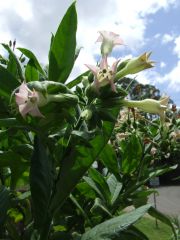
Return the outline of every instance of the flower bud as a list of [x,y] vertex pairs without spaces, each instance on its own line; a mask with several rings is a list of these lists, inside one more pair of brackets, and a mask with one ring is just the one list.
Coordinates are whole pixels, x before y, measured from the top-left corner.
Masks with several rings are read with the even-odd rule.
[[90,109],[86,109],[81,113],[81,117],[86,120],[90,120],[92,116],[92,111]]
[[168,103],[169,99],[169,97],[165,97],[159,100],[149,99],[147,99],[140,101],[123,100],[122,103],[124,106],[131,107],[136,107],[142,110],[142,111],[154,114],[158,114],[160,117],[162,122],[164,121],[165,117],[165,111],[167,108]]
[[146,51],[144,54],[140,55],[140,56],[126,61],[125,67],[120,70],[117,74],[116,79],[121,78],[129,74],[135,74],[143,70],[154,67],[154,61],[150,61],[149,58],[151,54],[151,52],[147,53]]
[[150,153],[153,157],[157,152],[157,149],[154,147],[152,147]]

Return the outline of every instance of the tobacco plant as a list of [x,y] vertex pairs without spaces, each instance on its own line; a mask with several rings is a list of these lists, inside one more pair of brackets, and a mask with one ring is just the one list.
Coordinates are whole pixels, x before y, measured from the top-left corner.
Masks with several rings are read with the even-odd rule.
[[[133,132],[126,143],[121,143],[121,154],[115,152],[112,143],[113,130],[122,106],[137,107],[144,111],[160,115],[162,121],[158,124],[162,126],[165,120],[164,114],[168,103],[168,97],[158,100],[147,99],[142,101],[136,102],[125,99],[129,91],[121,86],[121,79],[129,74],[135,74],[141,71],[154,66],[154,62],[150,60],[150,53],[144,53],[138,57],[121,62],[118,58],[110,68],[108,63],[109,57],[115,46],[124,44],[120,36],[112,32],[100,31],[98,41],[101,45],[101,57],[100,62],[93,66],[86,63],[87,71],[70,82],[69,77],[79,52],[76,46],[77,17],[75,3],[73,3],[66,12],[56,32],[52,37],[48,55],[50,59],[46,68],[40,64],[33,52],[24,48],[16,48],[16,42],[2,45],[8,54],[0,57],[0,212],[0,239],[42,239],[80,239],[84,240],[93,239],[99,240],[120,239],[148,239],[145,235],[133,225],[141,217],[148,213],[169,225],[176,236],[174,226],[168,218],[147,203],[147,197],[153,190],[146,189],[145,184],[149,179],[173,168],[169,167],[150,170],[147,163],[146,148],[137,132]],[[130,212],[124,211],[125,207],[134,205],[135,209]]]

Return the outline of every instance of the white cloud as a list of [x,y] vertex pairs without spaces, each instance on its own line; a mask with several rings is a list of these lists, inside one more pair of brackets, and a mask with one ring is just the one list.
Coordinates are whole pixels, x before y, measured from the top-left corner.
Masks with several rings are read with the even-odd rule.
[[166,44],[173,41],[174,40],[174,36],[171,34],[164,34],[162,37],[162,44]]
[[180,91],[180,77],[179,79],[180,73],[180,60],[179,60],[174,68],[167,74],[163,77],[164,81],[167,81],[168,85],[168,88],[171,88],[173,91],[178,92]]
[[160,68],[165,68],[166,67],[166,63],[162,61],[161,63],[160,61]]
[[161,34],[159,33],[158,33],[154,35],[155,40],[156,39],[160,38]]
[[[71,79],[75,77],[79,74],[87,70],[84,64],[96,64],[95,56],[100,53],[99,44],[95,42],[98,36],[98,30],[109,30],[119,33],[127,46],[119,46],[115,57],[124,59],[131,58],[135,55],[141,55],[140,51],[148,39],[144,38],[148,27],[148,23],[153,20],[153,14],[155,14],[160,10],[168,11],[172,7],[176,7],[178,0],[138,0],[134,1],[130,0],[93,0],[89,1],[81,0],[77,0],[78,22],[78,31],[77,33],[78,45],[84,46],[83,47],[72,72]],[[0,42],[7,42],[16,38],[17,40],[17,46],[25,47],[31,49],[42,63],[47,63],[47,58],[51,36],[51,32],[55,33],[59,23],[69,5],[72,3],[72,0],[23,0],[6,0],[0,2]],[[149,69],[132,76],[142,83],[147,84],[167,83],[167,88],[176,91],[180,91],[180,60],[179,60],[174,68],[168,73],[164,75],[157,72],[156,68]],[[173,51],[180,59],[180,36],[176,36],[172,34],[167,33],[163,35],[159,32],[153,37],[159,40],[162,36],[162,43],[166,44],[174,41],[174,47]],[[160,62],[160,68],[165,68],[166,62]],[[109,63],[113,62],[115,58],[111,57]],[[122,55],[128,55],[125,57]]]
[[151,84],[156,85],[157,82],[161,82],[163,81],[160,74],[154,69],[148,69],[146,70],[145,70],[141,72],[140,71],[137,75],[137,79],[140,83],[145,84]]
[[5,1],[1,1],[0,6],[0,14],[3,15],[4,15],[4,12],[9,11],[16,13],[19,16],[25,21],[32,19],[33,15],[31,1],[27,0],[7,0]]
[[175,41],[174,39],[175,46],[173,50],[173,51],[178,57],[179,59],[180,57],[180,35],[177,37],[176,37]]
[[[156,68],[148,69],[137,74],[137,78],[140,83],[147,84],[151,84],[155,85],[160,84],[166,84],[166,90],[169,92],[176,92],[176,93],[180,92],[180,77],[179,79],[180,73],[180,61],[179,59],[174,68],[171,69],[170,72],[169,72],[165,74],[161,74],[157,72]],[[134,76],[133,74],[132,77]],[[171,97],[173,97],[172,95]]]
[[[147,16],[150,14],[154,14],[161,9],[167,10],[170,6],[174,6],[176,2],[175,0],[145,0],[147,1],[138,0],[134,1],[130,0],[90,0],[92,1],[77,0],[77,7],[79,19],[78,32],[78,40],[79,44],[84,46],[84,51],[86,51],[89,56],[95,53],[99,53],[98,44],[94,44],[97,37],[97,30],[110,30],[119,33],[126,43],[128,49],[133,51],[135,53],[142,47],[146,40],[145,37],[145,33],[148,22]],[[50,33],[56,31],[59,22],[68,7],[72,2],[72,0],[66,0],[62,1],[56,0],[48,1],[50,0],[7,0],[5,1],[1,1],[0,20],[1,24],[0,31],[0,40],[1,42],[16,38],[18,45],[32,49],[43,62],[47,61],[47,56],[50,40]],[[81,63],[84,63],[83,58]],[[123,49],[121,46],[119,49]]]
[[[115,57],[125,59],[133,57],[133,55],[141,55],[139,51],[146,42],[145,34],[149,21],[148,15],[155,13],[161,9],[167,10],[171,6],[175,6],[176,0],[145,0],[147,1],[138,0],[134,1],[130,0],[90,0],[92,1],[77,0],[78,22],[78,30],[77,34],[78,44],[83,47],[72,72],[71,79],[75,77],[79,74],[87,70],[84,64],[96,64],[95,55],[100,53],[99,44],[95,42],[98,36],[98,30],[110,30],[119,33],[126,45],[125,47],[121,46],[119,48],[118,55]],[[56,31],[58,24],[72,0],[66,0],[62,1],[56,0],[49,1],[49,0],[8,0],[0,2],[0,42],[7,42],[16,38],[18,46],[30,48],[42,62],[46,63],[49,48],[51,33]],[[170,87],[177,91],[180,81],[177,77],[180,75],[180,62],[178,62],[176,67],[170,72],[164,76],[157,73],[155,69],[146,70],[137,74],[138,81],[145,84],[153,84],[167,82]],[[174,53],[180,56],[180,36],[174,40],[175,45],[174,49]],[[174,36],[166,34],[162,38],[164,43],[172,41]],[[129,56],[123,57],[122,51],[129,54]],[[114,57],[111,56],[109,63],[114,62]],[[161,62],[159,67],[164,68],[165,63]],[[157,38],[161,37],[160,33],[155,36]],[[129,53],[131,49],[131,55]]]

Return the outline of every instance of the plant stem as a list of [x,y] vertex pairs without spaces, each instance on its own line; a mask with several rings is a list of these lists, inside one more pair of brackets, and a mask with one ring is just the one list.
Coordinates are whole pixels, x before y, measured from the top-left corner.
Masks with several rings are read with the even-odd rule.
[[118,73],[117,71],[114,81],[115,82],[117,82],[118,81],[127,75],[127,71],[126,73],[125,69],[121,69]]
[[38,240],[48,240],[51,226],[52,218],[49,216],[47,216],[45,223],[44,221],[43,229],[41,231],[40,235],[40,239]]

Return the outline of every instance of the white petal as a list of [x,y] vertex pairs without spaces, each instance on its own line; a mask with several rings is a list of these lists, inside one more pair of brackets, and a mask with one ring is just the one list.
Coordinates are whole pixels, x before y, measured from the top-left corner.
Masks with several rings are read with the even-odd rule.
[[91,70],[95,76],[97,75],[99,68],[93,65],[87,64],[84,65]]
[[25,97],[23,97],[25,96],[19,93],[15,93],[15,97],[17,105],[19,105],[24,104],[27,100],[27,98]]
[[40,113],[42,112],[39,111],[39,109],[37,105],[35,105],[32,110],[29,111],[29,114],[33,116],[42,117],[44,118],[44,115]]
[[19,105],[19,110],[20,114],[24,117],[32,110],[33,106],[34,105],[30,102],[27,103]]

